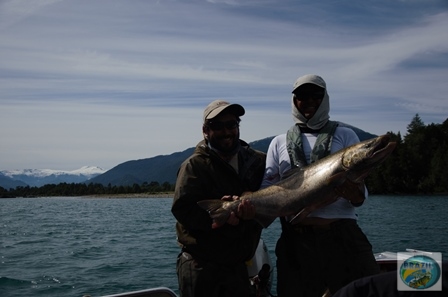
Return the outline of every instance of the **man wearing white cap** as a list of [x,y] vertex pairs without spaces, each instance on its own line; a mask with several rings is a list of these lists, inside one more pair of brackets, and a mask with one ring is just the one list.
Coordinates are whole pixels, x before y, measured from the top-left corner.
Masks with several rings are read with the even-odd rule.
[[[282,232],[276,246],[277,266],[277,289],[278,297],[294,296],[321,297],[327,289],[333,294],[352,280],[379,272],[369,241],[357,224],[357,216],[354,206],[361,206],[367,194],[364,183],[348,185],[351,190],[359,192],[360,201],[349,201],[341,197],[335,202],[314,210],[309,210],[308,216],[298,224],[292,225],[287,218],[281,218]],[[267,187],[281,180],[287,171],[296,167],[303,167],[339,150],[359,142],[358,136],[352,129],[342,123],[329,120],[330,106],[326,83],[320,76],[310,74],[298,78],[293,86],[291,103],[293,119],[295,123],[286,133],[275,137],[272,141],[267,152],[266,169],[262,187]]]
[[252,205],[245,203],[238,210],[238,214],[232,213],[226,224],[220,226],[213,222],[208,213],[197,205],[197,201],[209,199],[231,199],[241,195],[245,192],[258,190],[264,173],[265,163],[265,154],[251,149],[247,143],[241,140],[239,130],[240,118],[246,112],[240,104],[231,104],[222,100],[215,100],[204,109],[202,130],[204,139],[198,143],[193,154],[183,162],[178,172],[172,208],[172,212],[177,220],[176,229],[178,242],[182,249],[177,260],[177,272],[181,297],[193,297],[250,296],[250,287],[249,278],[245,262],[251,259],[255,252],[260,238],[262,227],[256,222],[250,219],[255,213]]

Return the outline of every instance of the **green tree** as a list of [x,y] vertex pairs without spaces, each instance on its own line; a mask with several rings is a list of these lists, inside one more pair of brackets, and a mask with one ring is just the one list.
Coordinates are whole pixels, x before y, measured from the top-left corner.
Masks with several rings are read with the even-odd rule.
[[425,126],[423,122],[418,114],[416,114],[409,125],[407,127],[407,134],[413,134],[417,132]]

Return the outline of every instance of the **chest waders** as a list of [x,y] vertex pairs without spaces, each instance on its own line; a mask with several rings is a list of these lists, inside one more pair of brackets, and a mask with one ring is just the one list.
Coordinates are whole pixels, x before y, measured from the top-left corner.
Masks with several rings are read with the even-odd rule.
[[[309,165],[306,160],[303,148],[302,137],[301,138],[302,133],[298,125],[293,125],[288,131],[286,135],[286,144],[288,153],[290,158],[291,168],[303,168]],[[335,131],[339,123],[332,121],[328,121],[323,128],[319,130],[319,133],[314,146],[312,149],[310,156],[310,164],[331,154],[331,145]],[[282,229],[287,226],[285,218],[281,216],[280,220],[283,227]]]
[[[286,144],[288,153],[290,158],[291,168],[295,168],[297,167],[302,168],[308,165],[304,152],[303,147],[302,139],[301,137],[302,133],[298,125],[293,125],[288,131],[286,137]],[[331,145],[335,131],[338,125],[338,122],[328,121],[323,128],[319,130],[319,133],[315,144],[311,151],[310,158],[310,164],[331,154]]]

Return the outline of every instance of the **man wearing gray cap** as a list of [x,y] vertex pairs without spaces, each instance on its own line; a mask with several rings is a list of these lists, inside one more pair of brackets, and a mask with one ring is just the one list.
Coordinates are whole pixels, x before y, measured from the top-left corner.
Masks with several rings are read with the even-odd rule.
[[[369,241],[357,224],[356,206],[361,206],[367,194],[364,183],[357,184],[346,182],[343,186],[357,192],[360,201],[349,201],[341,197],[332,203],[317,209],[305,210],[310,213],[303,221],[297,224],[288,223],[291,218],[281,218],[282,232],[276,246],[277,266],[277,292],[279,297],[294,296],[321,297],[327,289],[333,294],[352,280],[379,272]],[[326,83],[320,76],[310,74],[298,78],[293,86],[291,102],[293,119],[295,123],[286,133],[275,137],[271,142],[267,154],[265,174],[261,188],[269,186],[281,180],[290,169],[297,167],[301,168],[341,149],[359,142],[358,136],[349,126],[339,122],[329,120],[330,103]]]
[[177,220],[176,229],[178,242],[182,249],[177,260],[177,271],[180,295],[186,297],[250,296],[249,278],[245,262],[251,259],[255,252],[260,238],[262,227],[252,219],[255,213],[253,206],[247,203],[242,203],[237,214],[232,213],[225,225],[219,225],[212,221],[208,213],[197,205],[198,201],[210,199],[235,199],[244,193],[258,190],[264,173],[265,163],[265,154],[251,149],[247,143],[240,139],[240,118],[246,112],[240,104],[231,104],[222,100],[215,100],[204,109],[202,130],[204,139],[198,143],[193,154],[182,163],[178,172],[172,208],[172,212]]

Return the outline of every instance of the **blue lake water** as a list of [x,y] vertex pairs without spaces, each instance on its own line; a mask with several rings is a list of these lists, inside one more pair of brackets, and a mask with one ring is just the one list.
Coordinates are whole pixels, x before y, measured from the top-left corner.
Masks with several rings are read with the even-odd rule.
[[[163,286],[173,289],[177,294],[177,279],[175,273],[175,264],[178,251],[174,227],[175,221],[170,212],[171,198],[137,198],[121,199],[56,197],[58,198],[32,198],[0,199],[0,296],[6,297],[13,296],[100,296]],[[374,252],[390,251],[396,252],[411,248],[442,253],[444,261],[448,259],[448,226],[447,222],[448,196],[415,197],[405,196],[371,196],[363,206],[358,208],[359,223],[374,247]],[[269,228],[264,230],[262,236],[275,263],[274,247],[280,232],[279,222],[275,221]],[[273,291],[275,295],[275,278]]]

